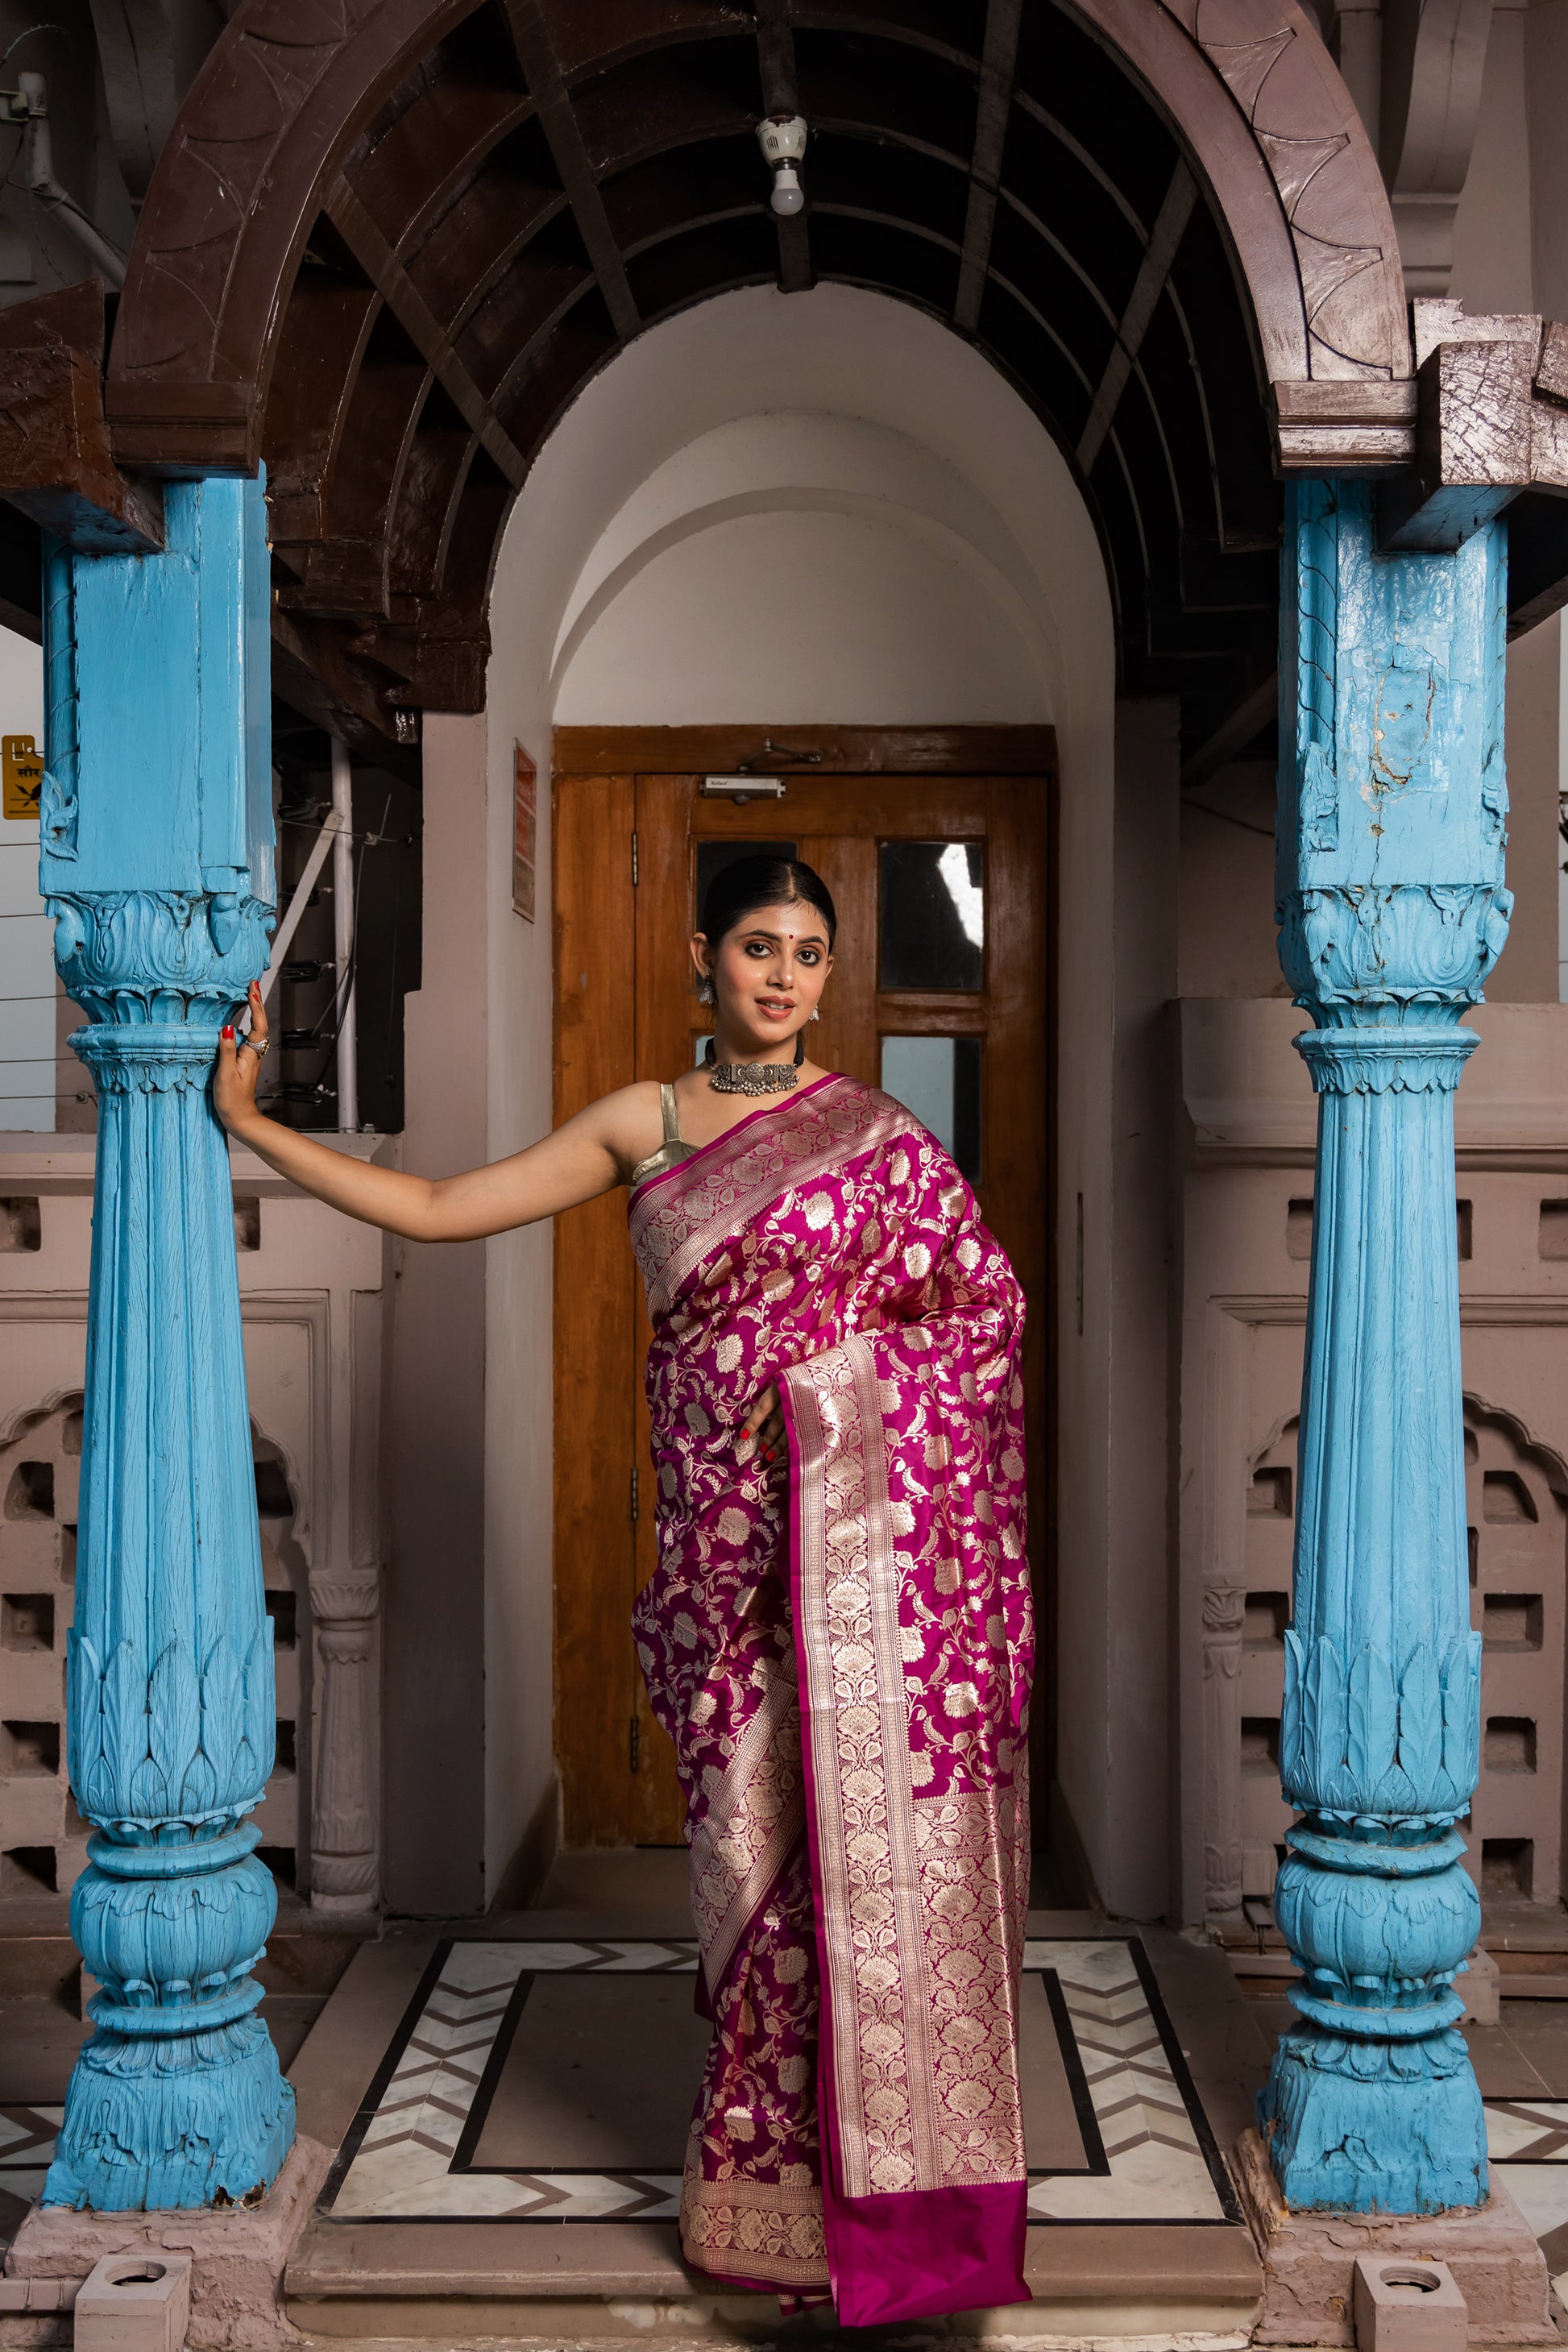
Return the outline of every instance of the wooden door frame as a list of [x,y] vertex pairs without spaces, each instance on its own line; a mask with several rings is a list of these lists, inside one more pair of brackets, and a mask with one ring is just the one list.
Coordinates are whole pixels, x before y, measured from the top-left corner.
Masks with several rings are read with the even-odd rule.
[[[759,777],[1029,775],[1044,785],[1047,1003],[1045,1067],[1048,1267],[1058,1269],[1057,1220],[1058,1098],[1057,966],[1059,779],[1056,731],[1051,726],[862,727],[780,723],[675,727],[558,727],[552,735],[552,828],[559,840],[560,787],[575,780],[599,779],[610,794],[598,846],[625,875],[629,914],[632,781],[637,774],[753,773]],[[1055,1670],[1058,1601],[1057,1492],[1058,1346],[1053,1315],[1044,1347],[1046,1457],[1037,1494],[1044,1507],[1038,1549],[1039,1652],[1032,1738],[1037,1843],[1044,1830],[1055,1772],[1058,1709]],[[554,1444],[552,1637],[555,1756],[562,1768],[566,1842],[601,1843],[609,1825],[592,1792],[570,1786],[561,1733],[563,1656],[598,1654],[612,1629],[596,1627],[572,1609],[571,1550],[593,1534],[562,1490],[558,1428]],[[563,909],[563,860],[552,855],[555,978],[552,1038],[556,1119],[577,1107],[569,1064],[587,1058],[597,1091],[630,1079],[629,1028],[614,1043],[603,1016],[584,1025],[568,1018],[565,977],[577,959],[572,915]],[[584,1361],[574,1370],[577,1409],[589,1415],[611,1481],[611,1457],[622,1457],[626,1406],[598,1385],[603,1367]],[[613,1673],[586,1679],[601,1701],[606,1739],[620,1736]],[[554,1289],[559,1307],[562,1276],[557,1226]],[[561,1401],[560,1371],[552,1360],[552,1392]],[[609,1245],[614,1214],[605,1213],[603,1240]]]
[[647,773],[754,772],[760,777],[784,777],[808,768],[812,773],[942,775],[1028,774],[1045,777],[1054,809],[1058,775],[1057,735],[1052,725],[1022,725],[881,728],[781,723],[771,726],[709,725],[683,727],[557,727],[553,736],[553,777]]

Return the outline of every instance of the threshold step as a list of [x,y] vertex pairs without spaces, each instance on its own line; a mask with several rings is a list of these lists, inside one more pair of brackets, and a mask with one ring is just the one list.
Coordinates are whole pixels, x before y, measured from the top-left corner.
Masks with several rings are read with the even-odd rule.
[[[708,2030],[692,2013],[697,1948],[689,1923],[555,1912],[513,1915],[452,1931],[398,1930],[356,1952],[291,2069],[302,2131],[338,2151],[313,2217],[287,2269],[284,2289],[293,2321],[309,2335],[445,2336],[496,2334],[563,2343],[654,2325],[777,2332],[778,2305],[686,2270],[678,2238],[682,2156]],[[1030,1914],[1022,2008],[1026,2139],[1030,2165],[1027,2276],[1038,2300],[1010,2331],[1037,2336],[1136,2334],[1239,2343],[1260,2293],[1261,2267],[1224,2164],[1268,2065],[1268,2048],[1222,1953],[1172,1934],[1079,1914]]]

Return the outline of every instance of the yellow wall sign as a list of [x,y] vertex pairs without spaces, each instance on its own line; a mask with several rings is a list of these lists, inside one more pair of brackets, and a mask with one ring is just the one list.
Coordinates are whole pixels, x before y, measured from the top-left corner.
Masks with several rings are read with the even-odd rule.
[[44,764],[31,734],[0,736],[0,771],[3,774],[3,803],[5,818],[9,821],[35,821],[39,815],[40,791]]

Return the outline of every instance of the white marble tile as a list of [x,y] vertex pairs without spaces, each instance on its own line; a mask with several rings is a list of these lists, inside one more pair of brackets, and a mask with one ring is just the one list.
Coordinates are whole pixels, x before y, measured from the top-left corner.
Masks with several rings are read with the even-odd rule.
[[63,2105],[16,2103],[9,2113],[0,2112],[0,2168],[22,2163],[32,2165],[51,2161],[54,2151],[54,2137],[63,2118]]
[[1568,2163],[1568,2102],[1542,2098],[1486,2101],[1489,2149],[1493,2158],[1508,2158],[1528,2152],[1542,2161]]
[[1538,2239],[1568,2222],[1568,2165],[1558,2163],[1510,2163],[1498,2173]]
[[[486,2062],[520,1973],[547,1969],[612,1975],[689,1972],[697,1966],[695,1943],[615,1937],[600,1941],[455,1943],[331,2209],[344,2219],[375,2215],[441,2219],[504,2214],[545,2218],[669,2218],[679,2210],[679,2176],[456,2172],[450,2168]],[[1109,2174],[1037,2177],[1030,2185],[1030,2212],[1040,2220],[1222,2220],[1224,2210],[1125,1939],[1030,1939],[1025,1966],[1057,1972],[1110,2166]],[[606,2026],[613,2026],[614,1993],[606,1990]]]

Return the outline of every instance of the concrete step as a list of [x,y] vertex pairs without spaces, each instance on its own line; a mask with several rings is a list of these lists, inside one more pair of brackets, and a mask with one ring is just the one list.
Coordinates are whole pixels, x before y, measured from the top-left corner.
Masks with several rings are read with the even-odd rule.
[[[533,1912],[439,1930],[396,1929],[356,1953],[291,2069],[302,2132],[338,2151],[334,2168],[284,2274],[289,2316],[311,2336],[592,2342],[646,2336],[712,2344],[779,2335],[775,2298],[734,2294],[683,2265],[675,2221],[685,2124],[698,2062],[686,2048],[693,1949],[689,1916],[641,1905],[636,1913]],[[1093,1914],[1032,1914],[1026,1967],[1026,2121],[1031,2153],[1049,2158],[1032,2180],[1027,2273],[1037,2302],[997,2316],[1013,2337],[1151,2335],[1215,2347],[1242,2344],[1259,2295],[1259,2262],[1219,2157],[1247,2123],[1268,2052],[1221,1953],[1162,1931],[1120,1929]],[[1154,2069],[1163,2082],[1144,2135],[1134,2104]],[[1119,2081],[1118,2033],[1124,2020],[1130,2062]]]

